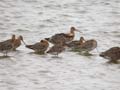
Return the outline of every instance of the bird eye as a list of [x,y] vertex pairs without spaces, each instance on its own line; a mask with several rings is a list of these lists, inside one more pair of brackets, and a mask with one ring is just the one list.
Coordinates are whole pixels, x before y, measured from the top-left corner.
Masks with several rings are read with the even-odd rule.
[[44,42],[44,40],[41,40],[41,42]]

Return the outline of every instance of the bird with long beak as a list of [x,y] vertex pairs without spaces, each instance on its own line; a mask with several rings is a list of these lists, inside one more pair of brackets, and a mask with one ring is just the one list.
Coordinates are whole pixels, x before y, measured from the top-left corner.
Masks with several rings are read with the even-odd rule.
[[24,41],[22,36],[20,35],[18,38],[13,41],[13,50],[16,50],[21,44],[21,40],[24,44],[25,45],[26,45]]
[[88,53],[96,48],[97,48],[97,41],[93,39],[89,40],[88,40],[84,42],[84,43],[77,47],[74,48],[79,50],[77,51],[81,51],[79,52],[84,51],[86,53]]
[[15,35],[12,35],[12,38],[4,41],[0,42],[0,50],[3,54],[4,52],[4,56],[7,56],[7,53],[13,49],[13,43],[15,39]]
[[48,53],[54,55],[58,57],[58,55],[64,51],[65,49],[65,45],[61,42],[60,44],[56,44],[51,47],[47,52]]
[[113,47],[109,49],[104,52],[100,53],[100,56],[106,59],[109,59],[110,60],[109,63],[116,63],[117,65],[118,61],[119,59],[120,61],[120,47]]
[[79,40],[75,40],[67,43],[66,44],[68,47],[73,48],[78,47],[84,43],[85,41],[84,37],[80,37],[80,39]]
[[26,45],[26,47],[35,51],[35,53],[44,54],[47,49],[49,46],[49,44],[47,40],[41,40],[41,41],[31,45]]
[[56,34],[49,38],[45,38],[45,39],[53,44],[60,44],[62,42],[64,44],[67,42],[69,42],[73,40],[75,35],[75,31],[79,32],[81,32],[74,27],[72,27],[71,26],[70,31],[69,33],[62,33]]

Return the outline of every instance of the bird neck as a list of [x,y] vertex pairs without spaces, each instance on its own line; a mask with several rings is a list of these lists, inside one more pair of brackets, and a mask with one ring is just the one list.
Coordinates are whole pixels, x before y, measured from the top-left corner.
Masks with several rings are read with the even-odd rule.
[[83,43],[83,40],[80,40],[80,43]]
[[84,39],[80,39],[80,42],[81,44],[85,42],[85,40]]
[[49,44],[48,42],[43,42],[45,43],[39,43],[46,46],[50,45]]
[[16,39],[16,43],[17,42],[21,43],[21,38],[17,38],[19,39]]
[[68,35],[70,36],[74,36],[75,34],[73,30],[72,29]]
[[15,37],[12,37],[11,42],[14,42],[15,41]]

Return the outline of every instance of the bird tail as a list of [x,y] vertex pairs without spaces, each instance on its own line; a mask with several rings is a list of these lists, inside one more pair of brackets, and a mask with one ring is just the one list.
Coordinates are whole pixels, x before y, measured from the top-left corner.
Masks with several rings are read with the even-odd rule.
[[49,50],[45,53],[50,53],[52,51]]
[[103,52],[99,54],[99,56],[104,57],[104,53]]
[[32,49],[33,49],[32,45],[26,45],[27,48]]
[[45,38],[45,40],[49,41],[51,39],[49,38]]

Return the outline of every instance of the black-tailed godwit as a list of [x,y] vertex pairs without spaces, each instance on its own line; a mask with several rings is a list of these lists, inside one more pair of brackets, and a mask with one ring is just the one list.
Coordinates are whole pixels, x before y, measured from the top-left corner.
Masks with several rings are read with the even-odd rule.
[[13,41],[13,50],[15,50],[21,45],[21,41],[26,45],[24,41],[22,36],[20,35],[18,38]]
[[82,52],[83,51],[86,53],[88,53],[96,48],[97,48],[97,41],[93,39],[89,40],[88,40],[84,42],[84,43],[77,47],[75,47],[75,50]]
[[47,49],[49,46],[49,44],[47,40],[41,40],[41,41],[32,45],[26,45],[26,47],[33,50],[37,53],[42,54],[44,54]]
[[100,55],[101,57],[111,60],[108,62],[113,63],[118,63],[118,61],[120,58],[120,47],[113,47],[109,49],[104,52],[103,51]]
[[67,46],[71,48],[78,47],[84,43],[85,41],[84,37],[80,37],[80,40],[76,40],[66,43]]
[[51,55],[56,55],[58,57],[59,54],[65,50],[65,47],[61,41],[61,44],[56,44],[50,48],[47,52],[48,53],[53,54]]
[[74,27],[71,27],[70,32],[66,34],[67,33],[62,33],[56,34],[49,38],[44,38],[53,44],[60,44],[62,41],[63,44],[67,42],[72,41],[74,39],[75,33],[74,32],[76,31],[81,32]]
[[0,42],[0,51],[4,53],[4,56],[7,56],[7,53],[13,49],[13,43],[15,39],[15,35],[12,35],[12,38],[4,41]]

